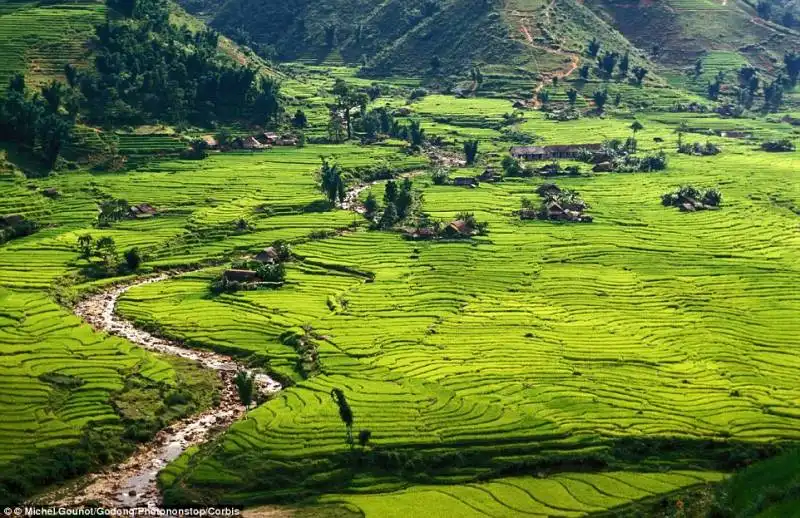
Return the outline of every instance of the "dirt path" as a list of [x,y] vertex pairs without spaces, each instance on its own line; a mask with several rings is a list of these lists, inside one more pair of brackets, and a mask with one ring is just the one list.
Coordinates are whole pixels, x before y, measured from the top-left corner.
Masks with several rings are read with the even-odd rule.
[[[570,58],[570,63],[564,69],[549,73],[542,74],[541,80],[533,90],[533,108],[541,108],[541,104],[536,95],[554,78],[563,79],[572,74],[578,67],[580,63],[580,57],[574,53],[538,44],[534,40],[526,24],[527,21],[519,11],[512,11],[512,16],[521,17],[520,24],[520,31],[524,37],[528,45],[546,52]],[[551,25],[551,10],[555,7],[556,0],[551,0],[544,10],[544,17],[548,25]]]
[[[240,404],[234,382],[236,372],[246,369],[235,360],[227,356],[211,352],[188,349],[174,342],[160,338],[138,328],[115,313],[117,301],[126,292],[134,287],[166,280],[171,276],[162,275],[112,288],[81,301],[75,308],[75,313],[96,329],[122,337],[146,349],[195,361],[204,367],[218,372],[223,383],[219,406],[177,422],[158,432],[154,439],[140,446],[131,457],[122,463],[86,477],[79,488],[73,486],[37,500],[63,506],[76,506],[88,501],[97,502],[109,507],[153,507],[161,505],[161,498],[157,486],[157,473],[190,446],[203,443],[227,428],[245,414],[245,408]],[[281,385],[263,373],[253,372],[259,394],[271,394],[281,389]]]

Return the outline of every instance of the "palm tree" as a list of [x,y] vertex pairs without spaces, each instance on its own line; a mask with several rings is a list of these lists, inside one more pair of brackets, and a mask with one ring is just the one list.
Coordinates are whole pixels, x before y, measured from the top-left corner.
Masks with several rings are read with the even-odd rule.
[[633,135],[634,140],[637,132],[644,129],[644,127],[638,120],[634,120],[634,121],[630,126],[631,131],[632,129]]

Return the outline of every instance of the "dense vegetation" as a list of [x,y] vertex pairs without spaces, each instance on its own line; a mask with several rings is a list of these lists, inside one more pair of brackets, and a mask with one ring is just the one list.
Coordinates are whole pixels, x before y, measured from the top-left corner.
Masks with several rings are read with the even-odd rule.
[[255,124],[264,125],[274,122],[280,111],[278,85],[274,80],[258,76],[254,69],[222,63],[217,57],[218,35],[211,30],[202,30],[194,33],[185,27],[176,27],[170,23],[168,5],[165,0],[124,0],[110,4],[124,16],[121,20],[110,19],[96,29],[94,71],[82,72],[68,66],[66,76],[70,85],[78,85],[83,96],[83,106],[91,120],[103,124],[138,124],[155,121],[207,125],[217,122],[247,119]]

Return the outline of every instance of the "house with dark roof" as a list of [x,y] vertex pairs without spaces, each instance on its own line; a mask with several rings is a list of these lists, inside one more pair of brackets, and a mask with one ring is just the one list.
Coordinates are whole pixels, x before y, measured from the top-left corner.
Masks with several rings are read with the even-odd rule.
[[279,258],[279,255],[275,247],[271,246],[266,248],[265,248],[255,256],[254,255],[254,260],[264,263],[272,264],[278,262]]
[[131,206],[129,210],[129,217],[139,219],[152,217],[157,214],[157,209],[151,205],[147,203],[144,203],[132,206]]
[[473,229],[468,225],[466,221],[462,220],[454,220],[447,225],[443,230],[443,235],[446,237],[470,237],[473,233]]
[[457,177],[453,179],[453,185],[458,186],[477,187],[479,183],[477,179],[473,177]]
[[578,158],[583,151],[598,152],[602,150],[602,144],[591,143],[589,144],[575,144],[561,145],[539,146],[515,146],[510,149],[511,156],[518,159],[529,160],[573,159]]
[[258,279],[255,271],[249,270],[230,269],[224,271],[223,276],[228,282],[256,282]]

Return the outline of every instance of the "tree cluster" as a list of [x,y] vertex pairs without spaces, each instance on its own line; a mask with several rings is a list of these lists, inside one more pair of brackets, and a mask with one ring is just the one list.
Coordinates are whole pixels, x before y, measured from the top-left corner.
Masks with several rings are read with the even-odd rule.
[[0,100],[0,139],[15,142],[41,159],[48,169],[54,169],[62,150],[69,141],[78,111],[76,97],[71,89],[67,88],[61,83],[53,81],[41,88],[39,92],[32,94],[26,87],[24,78],[20,73],[11,78],[5,97]]
[[390,180],[386,183],[383,198],[384,208],[379,218],[377,217],[380,210],[380,206],[374,194],[370,193],[365,204],[365,216],[369,219],[375,221],[377,218],[376,227],[383,229],[390,229],[397,223],[408,217],[418,203],[418,195],[413,189],[413,181],[407,176],[399,186],[396,181]]
[[118,124],[137,124],[155,121],[209,125],[218,121],[246,120],[263,126],[273,121],[280,115],[279,85],[273,80],[257,76],[254,69],[225,64],[217,56],[218,34],[207,30],[194,33],[185,27],[178,28],[170,25],[167,0],[109,0],[109,5],[123,15],[122,19],[111,18],[97,28],[92,44],[95,50],[94,70],[81,72],[68,65],[66,71],[69,85],[79,87],[84,99],[82,105],[91,120],[101,123]]
[[716,208],[721,204],[722,198],[720,191],[716,189],[710,189],[702,191],[691,186],[683,186],[673,192],[662,194],[662,205],[676,207],[685,212],[691,212]]

